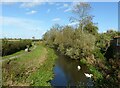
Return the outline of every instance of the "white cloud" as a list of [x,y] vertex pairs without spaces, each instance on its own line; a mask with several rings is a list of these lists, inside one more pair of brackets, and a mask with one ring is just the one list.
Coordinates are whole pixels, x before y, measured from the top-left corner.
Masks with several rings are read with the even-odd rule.
[[60,21],[60,18],[55,18],[53,19],[51,20],[53,21]]
[[57,8],[58,9],[68,8],[70,6],[68,4],[64,3],[65,4],[61,4],[63,5]]
[[69,23],[68,26],[78,26],[79,24],[79,22],[71,22],[73,23]]
[[[39,25],[38,23],[40,23],[40,21],[28,19],[22,18],[10,17],[0,17],[1,18],[2,18],[3,22],[2,20],[3,25],[8,25],[15,26],[19,27],[17,26],[22,27],[30,27],[30,29],[32,25],[33,27],[31,28],[35,27],[33,26],[38,24]],[[19,24],[19,25],[18,26],[18,24]]]
[[[72,10],[73,5],[77,3],[74,2],[70,2],[72,3],[63,3],[61,7],[60,5],[57,9],[59,10],[60,9],[64,9],[64,12],[68,12]],[[58,2],[58,4],[59,4],[59,3]]]
[[19,2],[21,0],[0,0],[0,2],[6,2],[4,3],[9,2]]
[[33,10],[31,11],[26,13],[27,15],[28,13],[28,15],[37,13],[37,11]]
[[0,4],[8,5],[12,5],[18,2],[0,2]]
[[50,5],[54,5],[56,3],[54,2],[49,2]]
[[0,17],[1,18],[2,18],[2,25],[6,26],[19,28],[23,29],[27,29],[27,30],[36,28],[38,26],[42,23],[41,21],[28,19],[22,18],[10,17]]
[[63,4],[63,7],[68,7],[70,5],[66,4]]
[[46,2],[40,2],[37,1],[33,2],[26,2],[22,3],[20,7],[25,7],[29,8],[41,5],[42,5]]
[[48,9],[47,12],[48,13],[52,10]]
[[10,17],[0,17],[1,20],[2,18],[2,24],[0,24],[0,26],[4,27],[3,28],[3,31],[1,32],[6,33],[6,35],[2,34],[5,35],[2,37],[15,37],[13,38],[17,37],[26,38],[31,38],[32,36],[36,36],[38,38],[41,36],[43,35],[41,35],[44,31],[42,27],[43,27],[43,22],[42,21],[29,19],[24,18]]
[[71,8],[66,8],[68,9],[64,10],[64,12],[68,12],[71,11]]

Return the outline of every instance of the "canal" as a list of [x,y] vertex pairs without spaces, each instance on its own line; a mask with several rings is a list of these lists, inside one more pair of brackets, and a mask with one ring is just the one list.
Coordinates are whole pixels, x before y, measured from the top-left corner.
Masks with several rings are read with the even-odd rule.
[[[58,57],[55,64],[53,71],[54,71],[54,76],[52,80],[51,79],[51,84],[53,87],[62,86],[66,87],[71,86],[93,86],[93,83],[92,78],[90,78],[86,77],[84,73],[88,73],[90,74],[89,70],[88,70],[87,66],[81,63],[79,62],[81,61],[76,60],[72,60],[72,59],[65,56],[59,53],[57,53]],[[77,67],[80,66],[81,68],[79,71]]]

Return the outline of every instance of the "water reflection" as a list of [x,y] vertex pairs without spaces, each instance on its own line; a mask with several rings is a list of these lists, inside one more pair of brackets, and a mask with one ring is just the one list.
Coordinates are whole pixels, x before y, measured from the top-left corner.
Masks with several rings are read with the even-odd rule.
[[[54,77],[52,81],[51,79],[51,85],[54,86],[93,86],[92,79],[90,78],[85,78],[87,77],[83,74],[85,73],[89,73],[89,72],[86,66],[82,64],[80,64],[80,62],[76,60],[71,60],[71,59],[66,57],[63,55],[59,55],[58,60],[57,58],[56,63],[54,69]],[[82,66],[81,67],[81,68],[79,71],[77,68],[78,65]]]

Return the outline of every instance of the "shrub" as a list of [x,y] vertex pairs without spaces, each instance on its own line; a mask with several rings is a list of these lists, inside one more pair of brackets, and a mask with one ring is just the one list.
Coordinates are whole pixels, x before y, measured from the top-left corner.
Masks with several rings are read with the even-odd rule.
[[96,48],[93,52],[94,55],[96,59],[104,59],[104,55],[101,53],[100,49]]
[[29,40],[24,40],[16,41],[12,41],[4,40],[3,38],[2,43],[2,56],[9,55],[21,50],[24,50],[28,44],[28,46],[31,46],[31,42],[33,41]]

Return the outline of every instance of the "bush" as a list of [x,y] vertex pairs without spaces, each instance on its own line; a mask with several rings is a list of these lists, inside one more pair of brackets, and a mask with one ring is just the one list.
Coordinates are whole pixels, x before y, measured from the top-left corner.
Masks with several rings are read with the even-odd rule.
[[9,41],[5,39],[3,39],[2,42],[2,56],[9,55],[21,50],[24,50],[25,49],[27,45],[31,46],[31,42],[33,42],[31,40],[27,40],[13,41]]
[[90,70],[93,74],[94,76],[94,80],[98,80],[103,79],[103,77],[102,73],[99,72],[98,69],[91,65],[89,66],[88,66]]
[[92,53],[94,49],[95,45],[95,40],[96,42],[95,36],[87,32],[82,32],[81,29],[77,28],[78,29],[75,29],[69,26],[67,26],[63,27],[63,28],[59,30],[55,30],[57,29],[55,28],[50,29],[48,32],[47,31],[43,37],[43,39],[47,45],[49,45],[51,47],[57,48],[60,52],[74,59],[86,58],[87,57],[91,56]]
[[86,59],[82,58],[80,61],[81,63],[86,64],[87,64],[87,63]]
[[95,49],[93,52],[94,55],[96,59],[104,59],[104,55],[101,53],[100,49]]

